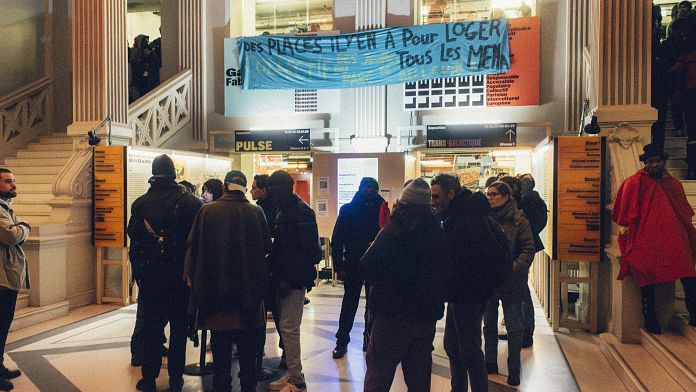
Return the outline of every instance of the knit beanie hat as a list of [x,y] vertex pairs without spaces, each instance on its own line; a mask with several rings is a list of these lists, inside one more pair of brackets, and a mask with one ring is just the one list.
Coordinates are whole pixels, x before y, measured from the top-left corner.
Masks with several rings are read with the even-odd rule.
[[232,170],[226,174],[224,181],[225,189],[232,191],[237,191],[246,192],[247,180],[246,176],[240,171],[236,170]]
[[407,185],[404,189],[399,200],[400,203],[410,205],[425,205],[429,206],[431,201],[431,189],[427,182],[419,178],[416,178]]
[[155,177],[170,177],[174,180],[176,177],[176,172],[174,164],[171,158],[165,154],[163,154],[153,159],[152,165],[152,175]]

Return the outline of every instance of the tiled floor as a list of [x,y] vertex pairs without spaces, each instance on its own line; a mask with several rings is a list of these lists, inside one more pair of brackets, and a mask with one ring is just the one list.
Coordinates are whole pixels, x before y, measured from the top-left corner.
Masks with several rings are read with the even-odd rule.
[[[22,392],[39,391],[43,392],[102,391],[127,392],[136,391],[135,384],[140,378],[140,369],[130,366],[129,341],[135,319],[135,307],[131,306],[31,336],[23,336],[7,345],[6,366],[20,368],[25,374],[14,381],[16,391]],[[365,370],[364,355],[361,350],[363,323],[361,319],[364,310],[361,305],[351,337],[352,341],[347,356],[339,361],[331,358],[343,289],[324,285],[310,292],[311,303],[305,307],[302,328],[302,348],[303,364],[309,390],[313,392],[338,391],[361,391]],[[522,391],[575,391],[579,390],[556,339],[541,310],[537,308],[535,343],[533,348],[523,350]],[[432,392],[449,392],[449,370],[447,357],[442,346],[444,319],[439,324],[434,344]],[[266,363],[270,368],[278,363],[277,335],[270,321],[266,351]],[[185,391],[203,391],[212,388],[212,376],[203,377],[185,376]],[[504,378],[499,377],[490,382],[491,391],[512,390],[504,384]],[[200,351],[189,342],[187,364],[197,362]],[[407,391],[402,374],[398,372],[391,391]],[[506,342],[501,342],[499,350],[501,373],[505,373]],[[157,383],[160,390],[167,390],[166,365]],[[258,391],[266,391],[266,384],[259,384]]]

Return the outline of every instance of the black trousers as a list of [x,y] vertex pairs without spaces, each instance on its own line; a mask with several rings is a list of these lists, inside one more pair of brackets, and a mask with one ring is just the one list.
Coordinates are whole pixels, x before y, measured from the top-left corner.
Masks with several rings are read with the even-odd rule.
[[481,326],[486,303],[448,303],[443,344],[449,358],[451,374],[451,392],[465,392],[469,390],[469,380],[472,392],[483,392],[488,391],[488,382],[484,356],[481,346]]
[[[336,346],[347,346],[350,341],[350,333],[352,329],[359,303],[362,287],[365,286],[366,292],[366,298],[369,297],[369,288],[363,278],[352,278],[344,281],[344,292],[339,321],[339,327],[336,336]],[[364,341],[367,345],[369,341],[369,324],[370,319],[369,308],[366,304],[364,319],[365,317]]]
[[[685,298],[685,304],[689,313],[691,320],[696,321],[696,278],[690,277],[680,279],[684,288]],[[642,298],[647,308],[643,310],[655,313],[655,304],[656,300],[655,295],[655,284],[651,285],[647,285],[640,288]]]
[[227,392],[232,390],[231,384],[232,380],[231,370],[232,360],[232,344],[236,344],[239,356],[240,376],[241,392],[256,392],[255,364],[257,352],[257,337],[261,331],[256,329],[244,331],[211,331],[211,345],[215,372],[213,384],[216,392]]
[[[143,346],[143,329],[144,323],[142,311],[143,307],[139,306],[138,305],[136,313],[136,320],[133,332],[131,339],[130,346],[131,354],[132,358],[137,358],[142,360],[143,356],[142,350]],[[166,337],[163,330],[160,340],[163,345],[166,341]],[[138,300],[140,302],[140,296]]]
[[3,366],[5,346],[9,331],[9,329],[14,317],[18,291],[12,290],[5,288],[0,288],[0,366]]
[[182,284],[160,284],[153,282],[141,284],[138,307],[142,317],[142,344],[143,362],[142,369],[143,379],[156,379],[159,374],[162,362],[161,355],[161,339],[166,324],[170,323],[170,340],[168,360],[168,368],[170,387],[183,385],[183,374],[185,363],[185,356],[187,332],[187,322],[188,288]]
[[[269,285],[264,302],[265,310],[272,313],[275,326],[276,326],[276,330],[279,336],[279,348],[284,349],[284,345],[280,331],[280,309],[277,305],[276,296],[277,291],[274,285]],[[257,353],[259,357],[263,357],[266,340],[266,323],[264,323],[264,327],[258,331],[258,335],[257,339],[258,343]]]

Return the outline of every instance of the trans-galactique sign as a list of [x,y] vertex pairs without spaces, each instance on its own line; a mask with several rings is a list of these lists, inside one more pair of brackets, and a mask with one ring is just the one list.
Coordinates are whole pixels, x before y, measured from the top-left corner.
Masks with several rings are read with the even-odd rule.
[[427,126],[427,139],[426,144],[427,148],[472,148],[495,147],[516,147],[516,142],[517,124],[513,123],[506,123],[502,124],[471,124],[449,125],[431,125]]
[[508,23],[506,19],[447,23],[374,30],[357,33],[328,36],[262,36],[241,38],[237,42],[240,54],[243,89],[304,89],[349,88],[393,84],[428,79],[502,73],[510,70],[510,59],[508,41]]

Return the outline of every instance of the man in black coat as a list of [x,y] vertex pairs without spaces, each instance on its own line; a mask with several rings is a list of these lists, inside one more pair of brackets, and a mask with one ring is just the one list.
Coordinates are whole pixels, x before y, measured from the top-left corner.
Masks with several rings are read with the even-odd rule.
[[[342,303],[338,330],[335,336],[337,340],[333,354],[333,358],[341,358],[347,353],[347,346],[350,340],[349,334],[352,328],[360,297],[361,291],[365,281],[359,269],[359,263],[361,258],[381,229],[380,224],[380,211],[386,203],[378,193],[379,187],[376,179],[369,177],[364,177],[361,181],[358,190],[350,203],[343,205],[340,210],[331,238],[334,267],[339,279],[344,281],[344,295]],[[368,307],[366,303],[363,351],[367,348],[369,337],[368,320],[369,322]]]
[[293,193],[294,180],[289,173],[280,170],[271,174],[269,188],[270,196],[277,204],[279,211],[276,219],[275,238],[269,260],[272,276],[271,285],[275,285],[277,292],[277,304],[280,309],[280,330],[284,345],[288,371],[284,376],[269,385],[270,390],[281,390],[285,388],[294,392],[307,391],[301,362],[300,331],[305,293],[313,288],[316,277],[316,265],[322,258],[315,213],[299,196]]
[[452,285],[449,290],[444,341],[444,347],[450,360],[451,378],[451,387],[453,392],[467,391],[470,379],[471,390],[475,392],[488,390],[487,374],[481,344],[481,324],[486,302],[493,294],[500,277],[496,277],[495,266],[490,262],[492,250],[495,246],[487,229],[487,225],[496,224],[487,218],[490,208],[488,201],[480,192],[472,194],[469,190],[461,188],[458,176],[454,173],[441,173],[432,178],[432,206],[437,214],[443,221],[443,226],[448,239],[453,268],[451,276]]
[[186,241],[196,215],[201,206],[200,200],[194,195],[186,191],[175,182],[176,174],[173,162],[168,156],[163,154],[153,159],[150,187],[147,193],[136,199],[132,205],[128,231],[130,239],[130,258],[135,278],[139,285],[138,310],[143,320],[143,351],[142,378],[135,387],[141,391],[156,391],[155,381],[159,374],[161,366],[161,338],[165,325],[170,323],[170,346],[168,356],[168,367],[170,391],[181,391],[183,385],[187,324],[187,310],[189,291],[183,280],[183,270]]

